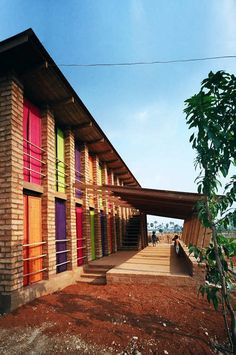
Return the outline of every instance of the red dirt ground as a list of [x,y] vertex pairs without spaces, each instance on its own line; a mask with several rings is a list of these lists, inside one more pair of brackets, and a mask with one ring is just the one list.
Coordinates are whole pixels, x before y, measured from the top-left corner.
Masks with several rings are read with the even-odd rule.
[[79,283],[65,288],[63,291],[42,297],[22,307],[10,314],[0,317],[0,354],[114,354],[196,354],[215,354],[211,341],[225,342],[225,336],[223,319],[220,313],[216,311],[192,289],[182,288],[173,288],[155,285],[151,286],[141,285],[112,285],[98,286]]

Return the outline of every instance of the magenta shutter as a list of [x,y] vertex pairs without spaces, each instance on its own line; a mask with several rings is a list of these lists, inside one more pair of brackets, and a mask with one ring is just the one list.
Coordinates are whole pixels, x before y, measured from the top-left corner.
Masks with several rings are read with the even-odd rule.
[[25,98],[24,102],[23,121],[23,134],[24,142],[23,140],[24,154],[24,180],[30,182],[37,184],[41,184],[41,168],[42,164],[41,135],[41,118],[39,110],[27,100]]
[[30,180],[32,183],[41,184],[41,162],[42,158],[41,147],[41,118],[39,110],[35,107],[36,106],[31,105],[29,126],[30,142],[32,143],[30,146],[30,156],[31,154],[30,162],[31,170],[32,168],[31,174],[31,178]]
[[23,139],[24,137],[23,144],[23,150],[24,154],[23,159],[24,166],[23,173],[24,177],[24,181],[29,181],[30,173],[29,169],[30,165],[29,148],[28,139],[29,141],[29,135],[28,137],[29,129],[29,105],[28,101],[24,100],[23,115]]

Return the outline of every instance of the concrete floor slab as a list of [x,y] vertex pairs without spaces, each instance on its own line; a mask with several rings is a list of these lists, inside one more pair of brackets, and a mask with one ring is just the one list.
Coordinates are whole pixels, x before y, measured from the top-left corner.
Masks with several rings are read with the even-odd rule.
[[111,269],[108,273],[117,273],[130,274],[130,273],[150,275],[177,275],[188,276],[189,272],[183,259],[178,257],[175,253],[172,245],[168,244],[161,243],[155,247],[149,246],[137,253],[127,260]]
[[121,264],[133,257],[134,255],[138,253],[137,249],[136,251],[119,251],[113,254],[111,254],[108,256],[103,257],[99,259],[92,261],[89,262],[89,265],[98,266],[108,266],[111,268]]
[[150,245],[140,251],[120,251],[100,259],[89,262],[89,265],[96,267],[106,267],[111,270],[106,272],[106,279],[108,284],[125,283],[143,283],[151,285],[151,284],[156,283],[165,285],[186,286],[195,285],[195,281],[193,277],[190,276],[190,272],[187,265],[184,257],[178,257],[175,252],[173,245],[163,243],[159,243],[154,247]]

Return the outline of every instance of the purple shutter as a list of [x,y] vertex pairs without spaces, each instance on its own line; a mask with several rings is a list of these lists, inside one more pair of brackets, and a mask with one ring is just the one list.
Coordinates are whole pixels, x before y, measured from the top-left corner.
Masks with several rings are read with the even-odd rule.
[[[56,259],[57,269],[57,273],[63,272],[63,271],[67,270],[67,254],[66,250],[67,248],[67,244],[65,240],[66,238],[66,206],[64,201],[57,199],[56,200],[56,254]],[[58,265],[58,264],[62,264],[63,265]]]

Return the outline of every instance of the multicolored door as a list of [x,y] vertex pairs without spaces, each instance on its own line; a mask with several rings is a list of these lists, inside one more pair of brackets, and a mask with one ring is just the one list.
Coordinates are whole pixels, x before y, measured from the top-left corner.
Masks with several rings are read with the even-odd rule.
[[91,254],[92,260],[95,260],[96,259],[95,248],[95,221],[94,210],[90,210],[90,227],[91,243]]
[[106,254],[105,250],[106,244],[106,217],[104,212],[102,210],[100,213],[100,217],[101,233],[102,250],[102,255],[105,256]]
[[[81,153],[79,148],[77,144],[75,147],[75,178],[76,182],[81,182]],[[76,197],[81,198],[82,194],[81,190],[78,188],[76,188]]]
[[23,282],[24,286],[25,286],[29,284],[29,259],[28,261],[29,255],[29,248],[28,243],[29,245],[28,220],[28,196],[24,195],[24,232],[23,251],[23,276],[24,274]]
[[82,219],[82,207],[78,207],[77,205],[76,210],[76,224],[77,242],[77,265],[80,266],[82,265],[84,260],[83,245],[83,238]]
[[110,247],[110,253],[114,252],[113,251],[113,242],[112,238],[113,234],[112,219],[112,216],[110,212],[108,215],[108,235]]
[[66,205],[64,201],[57,199],[56,200],[56,257],[57,273],[59,273],[67,270],[67,249],[66,230]]
[[30,182],[41,185],[41,174],[42,160],[41,137],[41,119],[40,112],[37,107],[33,105],[25,99],[24,101],[23,116],[23,136],[24,140],[23,144],[24,150],[24,180]]
[[[108,176],[107,177],[108,181],[108,185],[112,185],[112,176],[110,171],[108,171]],[[112,204],[109,200],[109,197],[108,200],[108,208],[111,209],[112,208]]]
[[61,129],[57,128],[56,133],[56,181],[56,189],[57,191],[65,193],[65,159],[64,154],[65,156],[65,150],[64,148],[65,144],[65,140],[63,131]]
[[24,285],[37,282],[42,280],[42,271],[43,267],[42,252],[42,222],[41,199],[40,197],[24,195],[24,245],[23,249],[24,269]]
[[[89,156],[89,184],[93,184],[93,157],[91,156]],[[90,205],[93,205],[94,203],[93,193],[94,192],[90,193],[90,196],[89,201]]]
[[89,156],[89,181],[90,179],[89,183],[92,184],[93,182],[93,158],[90,154]]
[[[99,165],[98,178],[98,182],[101,187],[102,185],[102,167],[103,166]],[[103,207],[102,190],[99,194],[99,208],[102,209]]]
[[30,157],[29,150],[30,146],[29,141],[29,116],[30,114],[29,109],[29,105],[28,101],[24,100],[23,113],[23,162],[24,170],[23,168],[24,181],[30,182]]

